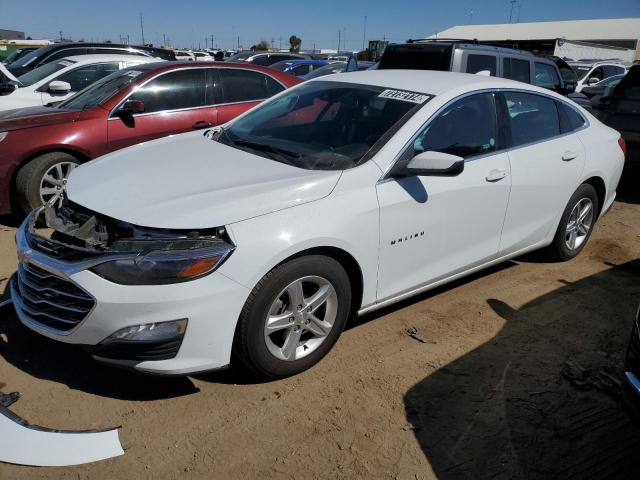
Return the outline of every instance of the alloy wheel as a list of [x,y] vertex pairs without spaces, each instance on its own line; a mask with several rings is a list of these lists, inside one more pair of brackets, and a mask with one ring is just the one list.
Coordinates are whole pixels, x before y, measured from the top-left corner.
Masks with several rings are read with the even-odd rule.
[[592,200],[588,198],[582,198],[574,206],[569,217],[565,230],[565,241],[566,245],[569,250],[576,250],[584,243],[592,226],[594,217],[594,208]]
[[40,198],[43,204],[55,205],[57,203],[61,205],[68,177],[72,170],[78,166],[75,162],[61,162],[52,166],[46,171],[41,180],[39,190],[40,194]]
[[278,359],[286,361],[295,361],[315,351],[324,341],[332,330],[338,311],[338,298],[335,288],[327,279],[319,276],[305,276],[292,282],[279,293],[272,304],[264,324],[264,336],[269,352]]

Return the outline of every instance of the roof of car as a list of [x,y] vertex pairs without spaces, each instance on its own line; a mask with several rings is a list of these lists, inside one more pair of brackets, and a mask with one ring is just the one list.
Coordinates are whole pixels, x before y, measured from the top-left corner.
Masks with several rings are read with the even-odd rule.
[[470,90],[477,90],[489,88],[514,88],[531,90],[547,94],[554,94],[550,91],[528,84],[498,77],[473,74],[423,70],[367,70],[329,75],[308,81],[335,81],[378,86],[387,88],[404,90],[432,95],[438,95],[462,88]]
[[165,63],[163,62],[159,62],[157,58],[134,55],[112,54],[92,54],[90,55],[78,55],[65,57],[59,60],[71,60],[80,64],[87,63],[91,63],[105,61],[123,61],[132,62],[132,61],[144,63]]

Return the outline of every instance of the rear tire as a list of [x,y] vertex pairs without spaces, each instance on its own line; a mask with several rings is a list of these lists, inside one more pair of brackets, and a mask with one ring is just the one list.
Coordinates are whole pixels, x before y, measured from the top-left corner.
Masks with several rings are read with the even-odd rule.
[[310,368],[322,359],[335,344],[347,321],[351,303],[351,288],[348,276],[343,267],[333,258],[316,255],[297,258],[274,268],[260,280],[249,296],[240,315],[233,347],[234,357],[260,378],[273,379],[294,375]]
[[[15,187],[16,191],[16,207],[22,214],[26,214],[43,204],[43,191],[45,201],[53,200],[57,193],[63,191],[66,184],[66,178],[71,170],[81,163],[75,156],[64,152],[52,152],[33,158],[17,172]],[[45,174],[49,180],[45,180]]]
[[552,244],[548,248],[548,252],[555,261],[567,261],[577,256],[585,246],[592,232],[597,219],[599,209],[598,198],[595,189],[590,184],[581,184],[571,197],[562,215]]

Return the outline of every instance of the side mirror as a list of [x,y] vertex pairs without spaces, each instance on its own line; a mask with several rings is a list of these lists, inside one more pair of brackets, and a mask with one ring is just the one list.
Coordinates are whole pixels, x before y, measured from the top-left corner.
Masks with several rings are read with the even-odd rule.
[[71,87],[70,83],[62,81],[55,80],[50,82],[48,86],[48,91],[54,94],[65,94],[71,92]]
[[464,159],[458,156],[435,151],[425,151],[413,157],[406,166],[402,167],[396,172],[396,176],[456,176],[463,172],[464,168]]
[[590,77],[588,80],[588,85],[593,85],[599,82],[601,80],[597,77]]
[[144,102],[137,100],[127,100],[117,111],[118,116],[130,116],[134,114],[139,114],[144,112],[145,110]]

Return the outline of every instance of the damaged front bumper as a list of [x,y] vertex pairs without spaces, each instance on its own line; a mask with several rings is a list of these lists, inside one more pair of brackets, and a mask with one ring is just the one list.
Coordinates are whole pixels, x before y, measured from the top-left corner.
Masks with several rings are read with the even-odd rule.
[[[122,285],[108,280],[92,271],[93,266],[115,258],[130,258],[132,253],[119,253],[113,250],[76,256],[54,250],[59,246],[57,241],[44,241],[34,231],[36,211],[24,221],[16,235],[20,266],[10,288],[15,310],[22,323],[36,332],[55,340],[80,346],[100,361],[149,373],[164,374],[185,374],[221,368],[229,363],[236,320],[250,291],[217,271],[190,281],[164,285]],[[156,331],[172,322],[176,325],[173,337],[165,327],[162,333],[137,341],[135,333],[155,325],[160,326]],[[61,299],[76,299],[68,313]]]

